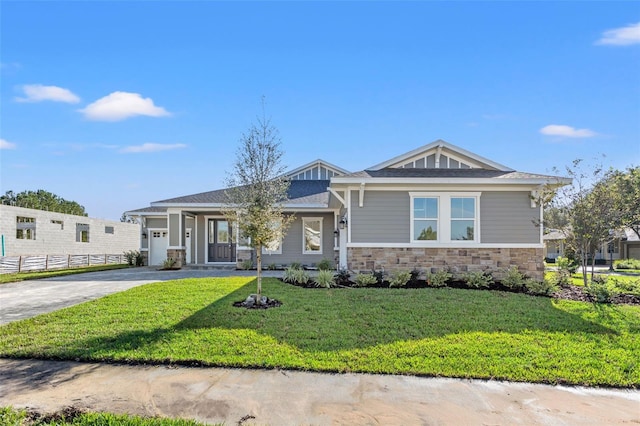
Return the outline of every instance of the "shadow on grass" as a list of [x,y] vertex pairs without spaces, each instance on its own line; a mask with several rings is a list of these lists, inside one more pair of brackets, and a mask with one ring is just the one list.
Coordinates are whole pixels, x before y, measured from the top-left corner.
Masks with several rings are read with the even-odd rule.
[[264,282],[264,295],[283,301],[283,306],[266,310],[249,310],[231,307],[234,302],[242,300],[254,290],[255,282],[250,283],[218,300],[175,325],[175,329],[249,329],[305,351],[336,351],[367,347],[400,341],[439,337],[463,332],[514,333],[539,330],[551,333],[571,333],[586,335],[617,335],[617,331],[556,308],[550,298],[500,292],[451,289],[305,289],[285,284],[273,278]]
[[[517,334],[528,331],[542,331],[550,333],[569,333],[594,341],[606,335],[615,336],[617,331],[555,307],[552,299],[509,293],[452,289],[306,289],[285,284],[276,279],[264,279],[263,293],[282,302],[282,306],[265,310],[249,310],[231,306],[234,302],[244,300],[248,294],[255,292],[255,279],[171,326],[152,329],[123,331],[112,336],[94,336],[67,346],[46,350],[47,359],[109,360],[159,363],[180,359],[182,364],[210,362],[197,356],[190,357],[190,344],[214,348],[223,331],[248,330],[306,352],[343,351],[372,347],[402,341],[437,338],[452,334],[473,332]],[[158,344],[166,344],[166,349],[157,353],[148,349]],[[183,336],[195,331],[193,338],[198,341],[190,342]],[[171,347],[177,340],[182,346],[173,353]]]

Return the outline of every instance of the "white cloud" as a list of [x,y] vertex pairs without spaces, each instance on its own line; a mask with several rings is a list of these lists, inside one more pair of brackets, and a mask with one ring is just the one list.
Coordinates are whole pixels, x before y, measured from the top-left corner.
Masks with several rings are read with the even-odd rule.
[[26,96],[27,97],[16,97],[15,100],[19,102],[33,102],[50,101],[70,103],[76,103],[80,102],[80,98],[69,90],[67,89],[55,86],[46,86],[39,84],[32,84],[30,85],[23,85],[21,88]]
[[17,147],[17,145],[6,140],[0,138],[0,150],[11,149],[16,149]]
[[155,117],[168,116],[172,115],[162,107],[155,106],[152,98],[142,98],[141,94],[117,91],[97,100],[79,111],[82,112],[87,119],[99,121],[118,121],[139,115]]
[[605,31],[600,39],[596,41],[596,44],[601,45],[625,45],[640,44],[640,22],[629,25],[625,27],[618,28]]
[[120,152],[125,153],[142,153],[164,151],[169,150],[182,149],[188,146],[185,144],[167,144],[147,143],[141,144],[143,145],[128,146],[122,149]]
[[565,125],[561,125],[551,124],[553,125],[548,125],[540,129],[540,133],[550,136],[555,136],[575,138],[584,138],[593,137],[597,135],[597,133],[589,129],[576,129],[570,126]]

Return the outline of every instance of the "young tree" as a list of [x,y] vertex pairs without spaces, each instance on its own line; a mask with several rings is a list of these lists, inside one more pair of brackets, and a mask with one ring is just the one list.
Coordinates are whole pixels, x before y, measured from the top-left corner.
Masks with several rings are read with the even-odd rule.
[[289,225],[294,219],[293,215],[283,215],[284,204],[288,198],[289,180],[283,176],[285,168],[280,164],[283,153],[280,149],[280,141],[279,132],[264,115],[263,110],[263,116],[242,135],[233,168],[226,181],[227,186],[224,213],[229,221],[237,224],[240,236],[247,239],[251,247],[255,249],[257,272],[257,292],[256,303],[261,303],[262,285],[262,247],[271,247],[281,241]]
[[84,207],[74,201],[68,201],[50,192],[43,190],[35,191],[24,191],[16,194],[12,191],[7,191],[4,195],[0,196],[0,202],[5,205],[9,205],[40,210],[50,211],[63,213],[82,216],[88,216]]
[[584,165],[581,159],[573,161],[572,166],[566,168],[566,172],[573,182],[572,186],[566,186],[558,189],[558,195],[552,202],[552,208],[557,209],[557,215],[565,219],[558,222],[564,225],[560,229],[566,237],[565,243],[578,255],[585,285],[587,284],[587,271],[589,259],[591,263],[591,274],[593,279],[596,252],[599,246],[613,238],[612,231],[620,228],[620,213],[615,207],[619,203],[617,194],[610,180],[604,179],[605,174],[601,165],[589,166]]
[[620,224],[622,228],[629,228],[633,230],[640,239],[640,165],[634,167],[630,167],[624,172],[614,170],[609,173],[606,179],[610,181],[613,189],[618,195],[616,208],[620,213]]

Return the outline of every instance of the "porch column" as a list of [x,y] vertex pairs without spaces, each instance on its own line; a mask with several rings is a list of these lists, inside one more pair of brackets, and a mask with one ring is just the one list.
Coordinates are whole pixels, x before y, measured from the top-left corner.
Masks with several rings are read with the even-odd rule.
[[185,226],[185,216],[181,209],[168,209],[168,219],[167,224],[169,240],[167,251],[167,258],[175,261],[174,266],[180,268],[184,266],[186,262],[186,249],[184,244]]

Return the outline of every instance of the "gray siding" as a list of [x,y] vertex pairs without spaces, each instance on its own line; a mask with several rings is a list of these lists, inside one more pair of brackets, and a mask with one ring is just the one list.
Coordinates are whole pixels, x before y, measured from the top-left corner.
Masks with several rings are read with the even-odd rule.
[[197,252],[196,263],[200,264],[204,264],[206,261],[207,242],[206,237],[206,229],[207,223],[203,215],[197,215],[196,220],[197,226],[193,229],[192,240],[194,240],[194,244],[197,244]]
[[540,220],[540,207],[531,208],[530,192],[483,192],[480,199],[481,243],[540,243],[540,229],[533,223]]
[[359,243],[365,242],[370,243],[408,243],[410,238],[410,198],[408,192],[388,191],[365,191],[363,207],[359,207],[359,191],[351,191],[351,221],[349,225],[351,229],[351,241]]
[[[298,262],[304,265],[316,264],[323,259],[328,259],[334,262],[334,214],[307,213],[309,214],[296,214],[296,219],[291,225],[286,235],[283,240],[282,250],[282,254],[263,254],[262,259],[264,269],[270,264],[289,264],[293,262]],[[322,217],[322,233],[323,241],[322,254],[303,254],[303,238],[302,217]]]
[[169,214],[169,245],[173,247],[180,246],[180,233],[183,232],[179,227],[180,215],[178,214]]
[[147,218],[146,221],[146,226],[147,228],[151,228],[166,229],[167,227],[167,222],[166,218]]

